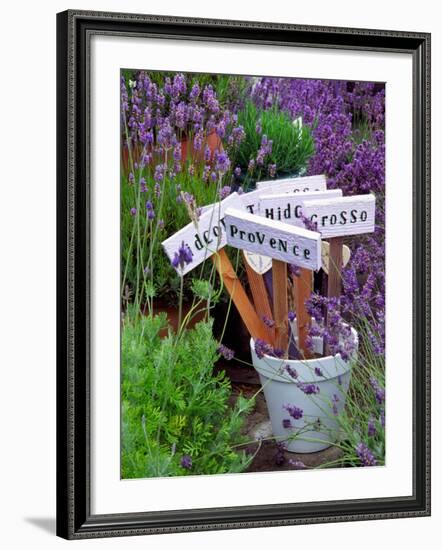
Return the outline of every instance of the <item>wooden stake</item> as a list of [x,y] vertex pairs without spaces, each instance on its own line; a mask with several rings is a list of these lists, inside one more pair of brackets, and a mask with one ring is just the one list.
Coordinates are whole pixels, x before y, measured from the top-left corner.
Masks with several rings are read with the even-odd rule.
[[229,293],[240,315],[250,334],[255,341],[258,338],[266,340],[267,334],[264,323],[259,318],[244,289],[224,249],[222,249],[211,257],[222,280],[225,287]]
[[336,237],[328,239],[330,247],[329,252],[328,285],[328,290],[327,292],[328,298],[335,297],[339,297],[341,294],[341,281],[342,283],[341,271],[343,260],[343,237]]
[[298,349],[301,355],[306,359],[311,358],[311,354],[306,346],[306,339],[309,326],[311,320],[305,306],[305,301],[309,299],[312,291],[313,277],[313,273],[310,269],[300,268],[300,276],[293,275],[292,278],[294,290],[294,298],[296,313],[298,337]]
[[[265,283],[263,276],[255,271],[249,264],[246,258],[244,256],[244,262],[255,308],[260,319],[266,318],[273,321],[273,315]],[[266,341],[274,347],[275,333],[275,329],[267,326],[265,328],[267,335]]]
[[287,353],[288,347],[288,312],[287,289],[287,263],[273,259],[272,264],[273,290],[273,308],[275,324],[275,342],[274,346],[279,349]]

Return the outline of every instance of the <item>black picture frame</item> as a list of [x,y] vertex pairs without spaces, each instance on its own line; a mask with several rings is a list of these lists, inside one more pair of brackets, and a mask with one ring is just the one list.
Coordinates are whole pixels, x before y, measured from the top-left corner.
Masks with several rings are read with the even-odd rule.
[[[70,10],[57,14],[57,318],[57,535],[69,539],[167,533],[203,530],[226,529],[425,516],[430,514],[430,34],[420,33],[236,21],[230,21]],[[238,507],[92,515],[90,509],[90,313],[89,267],[90,263],[89,229],[90,225],[89,188],[88,74],[89,43],[92,34],[163,37],[185,40],[216,41],[405,53],[412,54],[413,65],[413,378],[413,496],[295,504],[242,506]]]

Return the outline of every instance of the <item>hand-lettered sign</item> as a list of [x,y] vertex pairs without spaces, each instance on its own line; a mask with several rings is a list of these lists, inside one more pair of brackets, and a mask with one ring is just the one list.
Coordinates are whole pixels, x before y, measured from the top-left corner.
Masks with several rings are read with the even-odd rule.
[[375,197],[372,193],[363,195],[358,195],[325,199],[306,200],[302,202],[302,208],[303,214],[313,222],[317,224],[317,229],[321,234],[323,238],[330,237],[335,237],[373,232],[375,227]]
[[[324,175],[314,176],[295,178],[291,178],[258,182],[255,190],[239,195],[242,205],[249,212],[257,215],[259,207],[259,199],[262,194],[268,195],[292,193],[308,193],[326,190],[326,180]],[[209,204],[201,207],[202,214],[209,209],[212,208],[213,204]]]
[[259,215],[275,220],[282,221],[286,223],[300,227],[305,227],[301,217],[303,201],[308,200],[342,197],[342,191],[338,189],[336,190],[328,190],[305,193],[296,193],[262,194],[259,198]]
[[228,208],[225,212],[224,220],[227,242],[231,246],[252,252],[265,255],[277,260],[313,270],[321,268],[321,241],[320,234],[303,228],[294,227],[279,221],[271,220],[232,208]]
[[277,186],[278,190],[276,191],[279,193],[289,192],[290,193],[300,193],[304,192],[307,193],[326,190],[326,177],[323,175],[305,176],[306,177],[289,178],[257,182],[256,188],[263,192],[273,193],[272,189],[273,189]]
[[183,243],[188,246],[192,254],[192,261],[184,266],[176,269],[180,275],[184,275],[193,269],[226,245],[224,214],[226,209],[231,206],[238,204],[238,193],[233,193],[225,199],[217,203],[214,203],[211,208],[207,208],[201,215],[196,226],[194,222],[192,222],[161,243],[171,263],[175,254]]
[[291,178],[268,181],[257,182],[255,190],[241,195],[241,200],[246,210],[253,214],[257,214],[259,210],[259,199],[262,194],[268,195],[290,193],[309,193],[315,191],[322,191],[326,190],[326,180],[324,175],[319,176],[314,176],[295,178]]

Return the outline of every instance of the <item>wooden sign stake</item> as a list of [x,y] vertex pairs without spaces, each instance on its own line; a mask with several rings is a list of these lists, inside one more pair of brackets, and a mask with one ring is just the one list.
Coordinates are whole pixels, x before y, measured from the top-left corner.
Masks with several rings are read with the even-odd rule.
[[310,322],[311,320],[305,306],[305,301],[311,297],[313,281],[312,271],[301,267],[299,276],[293,275],[292,279],[294,287],[294,298],[296,314],[298,337],[298,349],[301,355],[306,359],[311,358],[311,354],[306,346],[306,339]]
[[282,350],[287,354],[288,346],[288,311],[287,288],[287,263],[273,259],[272,264],[273,290],[273,306],[275,325],[275,348]]
[[343,259],[343,237],[334,237],[329,240],[330,249],[329,254],[329,262],[328,285],[328,290],[327,292],[328,298],[335,297],[339,297],[341,294],[341,270]]
[[[343,237],[335,237],[329,239],[329,266],[327,295],[329,299],[333,297],[339,298],[341,294],[341,271],[342,261]],[[327,345],[325,349],[325,354],[329,355],[331,353]],[[329,324],[329,320],[326,314],[326,323]]]
[[223,281],[225,287],[229,293],[247,329],[254,340],[259,338],[265,340],[267,336],[264,323],[260,320],[243,287],[224,249],[220,249],[217,253],[210,257],[214,263],[219,274]]
[[[273,316],[264,279],[262,275],[255,272],[253,268],[249,264],[246,258],[244,256],[244,264],[246,268],[247,275],[256,311],[260,319],[266,318],[271,321],[273,320]],[[266,341],[274,347],[275,335],[275,329],[271,327],[265,326],[265,328],[267,335]]]

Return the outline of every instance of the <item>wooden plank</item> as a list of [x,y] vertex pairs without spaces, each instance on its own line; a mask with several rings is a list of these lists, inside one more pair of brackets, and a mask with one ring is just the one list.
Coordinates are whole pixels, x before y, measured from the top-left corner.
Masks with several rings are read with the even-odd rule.
[[214,263],[219,274],[222,279],[224,286],[229,293],[246,327],[250,334],[255,340],[258,338],[266,340],[267,334],[264,323],[259,318],[244,289],[224,249],[221,249],[214,255],[211,258]]
[[321,241],[319,233],[296,227],[277,221],[271,220],[228,207],[225,213],[224,222],[225,226],[227,243],[231,246],[264,255],[280,261],[315,270],[321,268]]
[[[245,256],[245,252],[243,250],[244,258],[244,263],[255,308],[259,318],[261,319],[265,318],[273,322],[273,315],[265,283],[263,276],[255,271],[251,266]],[[274,345],[275,337],[275,329],[264,324],[267,335],[266,341],[272,345]]]
[[306,340],[311,319],[306,309],[305,304],[306,300],[309,299],[312,292],[313,280],[313,274],[311,270],[302,268],[301,267],[299,276],[293,275],[292,277],[294,293],[294,297],[298,336],[298,349],[302,357],[306,359],[311,358],[311,354],[306,345]]
[[327,199],[307,200],[303,201],[302,209],[305,216],[309,218],[317,224],[317,229],[321,234],[323,238],[369,233],[374,232],[375,222],[375,196],[371,194],[344,197]]
[[274,347],[284,351],[286,356],[288,351],[288,311],[287,288],[287,263],[274,259],[272,263],[273,291],[273,306],[275,325],[275,340]]
[[259,205],[258,214],[267,218],[280,221],[300,227],[305,227],[301,217],[303,202],[306,200],[312,200],[342,197],[342,191],[338,189],[336,190],[329,190],[305,193],[290,193],[264,194],[259,197]]
[[330,238],[329,243],[330,247],[329,252],[328,286],[327,294],[329,298],[334,297],[339,297],[341,294],[341,287],[342,277],[341,272],[343,260],[343,237]]
[[223,200],[214,204],[201,215],[197,223],[192,222],[161,243],[171,262],[175,254],[183,243],[188,246],[192,254],[192,262],[185,265],[183,269],[179,267],[175,269],[181,277],[196,267],[213,254],[225,246],[226,242],[224,219],[225,209],[238,203],[238,193],[233,193]]

